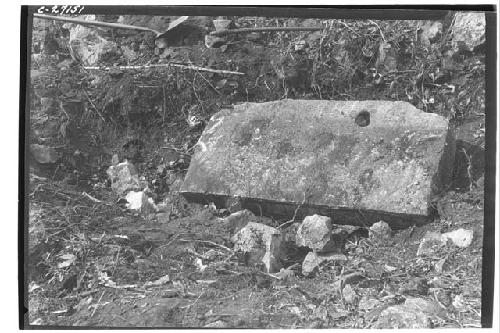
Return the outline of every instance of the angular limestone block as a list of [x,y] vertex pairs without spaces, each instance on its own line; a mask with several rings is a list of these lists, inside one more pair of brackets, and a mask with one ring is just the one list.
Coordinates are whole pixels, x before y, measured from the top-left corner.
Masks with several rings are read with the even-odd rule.
[[433,196],[450,180],[454,157],[455,141],[446,119],[436,114],[426,113],[405,102],[371,101],[283,100],[263,103],[246,103],[219,112],[212,117],[199,141],[181,190],[189,201],[222,201],[230,197],[239,197],[243,206],[258,214],[290,218],[299,204],[303,202],[296,217],[301,218],[315,213],[331,217],[334,223],[347,224],[373,223],[383,220],[396,227],[425,222],[430,216]]

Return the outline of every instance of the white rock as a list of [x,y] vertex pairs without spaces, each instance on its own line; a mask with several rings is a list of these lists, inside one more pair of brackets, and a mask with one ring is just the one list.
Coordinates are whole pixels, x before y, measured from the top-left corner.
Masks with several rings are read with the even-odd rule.
[[302,275],[306,276],[310,275],[321,263],[326,262],[337,262],[335,261],[343,262],[347,261],[347,257],[343,254],[335,253],[317,253],[313,251],[307,254],[302,264]]
[[343,297],[345,302],[348,304],[354,304],[356,301],[358,297],[355,291],[351,286],[352,285],[347,285],[343,288],[342,293]]
[[136,192],[134,191],[130,191],[125,198],[127,201],[126,208],[133,210],[137,210],[143,213],[148,213],[157,212],[158,210],[153,200],[146,195],[143,191]]
[[473,231],[471,230],[466,230],[461,228],[454,231],[442,234],[443,239],[448,240],[446,239],[450,239],[456,246],[463,248],[465,248],[471,245],[473,238]]
[[297,231],[296,240],[296,244],[299,246],[309,247],[315,251],[328,251],[328,248],[331,237],[332,226],[331,219],[328,217],[315,214],[311,216],[307,216],[299,227]]
[[254,264],[263,263],[268,273],[279,272],[281,266],[279,261],[281,248],[281,241],[282,235],[276,228],[270,227],[263,224],[252,222],[250,222],[230,239],[234,244],[234,250],[248,254],[248,264]]

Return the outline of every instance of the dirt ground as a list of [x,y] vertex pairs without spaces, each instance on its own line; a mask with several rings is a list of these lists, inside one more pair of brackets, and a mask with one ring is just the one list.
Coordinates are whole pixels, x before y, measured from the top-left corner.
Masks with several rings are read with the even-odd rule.
[[[36,21],[32,44],[45,45],[39,58],[32,60],[31,142],[62,146],[62,160],[50,165],[30,162],[27,273],[28,310],[27,321],[30,325],[104,327],[318,328],[352,328],[395,327],[399,324],[381,321],[380,313],[411,298],[423,298],[437,308],[428,311],[429,327],[465,328],[481,326],[481,286],[484,202],[484,54],[476,53],[455,56],[453,65],[442,63],[450,17],[445,18],[442,39],[424,47],[412,38],[417,23],[350,20],[328,20],[239,17],[231,18],[241,26],[310,25],[326,23],[330,35],[307,32],[275,33],[230,40],[226,49],[207,49],[202,39],[155,53],[149,38],[132,34],[113,35],[124,46],[136,49],[136,64],[168,58],[213,68],[243,71],[246,76],[230,77],[171,69],[160,74],[153,71],[94,74],[73,63],[67,68],[56,67],[70,58],[60,46],[66,39],[62,24]],[[222,106],[245,101],[268,101],[282,98],[406,100],[427,111],[446,116],[455,128],[458,147],[453,181],[436,203],[438,215],[428,225],[395,231],[389,242],[380,242],[368,237],[356,237],[347,242],[345,263],[323,264],[312,276],[302,276],[301,263],[307,253],[293,242],[298,221],[284,229],[287,251],[283,264],[291,269],[277,277],[248,264],[245,256],[233,251],[231,230],[222,222],[226,212],[187,202],[177,191],[190,163],[187,156],[202,131],[204,122]],[[111,190],[105,176],[113,154],[132,160],[147,183],[156,202],[165,202],[168,209],[152,215],[130,211]],[[449,243],[428,257],[415,255],[426,231],[446,232],[461,228],[473,231],[473,244],[463,249]],[[381,64],[380,47],[383,39],[393,44],[390,54],[399,62],[396,70]],[[101,65],[116,66],[132,64],[128,54],[117,52],[100,61]],[[440,83],[428,84],[429,75],[445,75],[444,82],[455,87],[451,93]],[[197,110],[201,125],[189,126],[188,110]],[[41,98],[51,98],[56,101],[46,115]],[[285,222],[262,216],[262,223],[276,227]],[[49,36],[58,43],[57,52],[49,55]],[[376,66],[385,84],[369,73]],[[97,17],[111,22],[114,17]]]

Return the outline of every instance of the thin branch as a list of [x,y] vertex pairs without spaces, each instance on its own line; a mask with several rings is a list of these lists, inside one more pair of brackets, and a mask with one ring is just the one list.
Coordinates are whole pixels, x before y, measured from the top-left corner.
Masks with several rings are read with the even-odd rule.
[[82,90],[85,94],[89,102],[95,111],[104,122],[105,120],[104,118],[96,106],[93,102],[86,90],[82,89]]
[[233,250],[223,245],[215,243],[215,242],[203,240],[192,240],[182,239],[178,239],[178,241],[183,242],[197,242],[211,244],[211,245],[219,247],[226,250],[230,252],[234,252]]
[[139,70],[151,68],[178,67],[182,69],[200,71],[215,73],[219,74],[240,75],[245,75],[245,73],[233,71],[225,70],[218,70],[191,65],[186,65],[170,63],[164,64],[139,65],[109,67],[87,66],[83,69],[90,70],[106,70],[108,71],[113,68],[116,68],[120,70]]
[[304,191],[304,197],[302,201],[297,207],[294,212],[294,214],[291,220],[285,222],[278,226],[279,230],[280,229],[286,225],[294,222],[299,209],[305,204],[306,198],[306,194]]
[[234,29],[214,31],[209,34],[216,36],[221,36],[225,35],[234,34],[254,32],[262,32],[285,31],[315,31],[322,30],[324,27],[263,27],[259,28],[246,28]]

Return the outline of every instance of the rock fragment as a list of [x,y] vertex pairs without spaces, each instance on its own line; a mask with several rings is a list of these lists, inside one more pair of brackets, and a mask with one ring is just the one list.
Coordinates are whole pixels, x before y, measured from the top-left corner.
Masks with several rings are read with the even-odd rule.
[[336,247],[336,243],[332,242],[331,235],[332,228],[331,219],[328,217],[315,214],[316,215],[308,216],[305,218],[297,231],[296,240],[296,245],[304,247],[308,247],[317,252],[326,252]]
[[442,238],[451,240],[455,245],[461,248],[465,248],[471,245],[473,238],[473,232],[474,231],[461,228],[456,230],[442,234]]
[[111,181],[111,187],[114,192],[119,195],[123,195],[126,191],[134,191],[142,189],[146,184],[140,181],[139,176],[137,170],[133,164],[127,161],[125,162],[110,166],[107,171],[107,175]]
[[473,231],[461,228],[456,230],[442,234],[435,232],[428,231],[421,240],[417,253],[418,256],[423,255],[430,255],[436,252],[440,249],[446,246],[448,239],[456,246],[461,248],[465,248],[471,245],[473,240]]
[[372,225],[369,229],[369,237],[378,241],[385,241],[389,240],[392,236],[392,230],[389,225],[385,222],[383,220]]
[[468,51],[473,51],[473,49],[485,41],[485,29],[486,25],[485,14],[480,12],[457,12],[455,15],[455,20],[453,26],[451,27],[452,37],[452,44],[457,49],[464,49]]
[[442,34],[442,32],[443,26],[441,22],[437,21],[425,21],[425,23],[421,26],[420,35],[419,37],[421,42],[425,45],[429,45],[437,41]]
[[419,245],[419,247],[417,251],[417,256],[428,255],[430,255],[434,253],[446,244],[446,241],[443,241],[443,239],[440,233],[428,231],[424,236],[421,241]]
[[265,269],[269,273],[279,272],[281,265],[280,261],[281,251],[281,233],[275,228],[258,223],[250,222],[230,239],[234,244],[234,250],[236,251],[245,253],[248,259],[246,263],[257,265],[264,264]]
[[335,253],[317,253],[313,251],[307,254],[302,264],[302,273],[304,276],[308,276],[317,268],[324,262],[343,262],[347,261],[347,257],[343,254]]
[[381,312],[377,320],[372,327],[380,329],[387,328],[432,328],[432,321],[439,319],[439,316],[443,314],[443,310],[437,303],[421,298],[415,298],[411,297],[406,299],[405,303],[397,305],[390,306]]
[[153,200],[153,199],[148,197],[144,191],[130,191],[126,196],[127,203],[126,205],[127,209],[136,210],[146,214],[156,212],[158,211],[158,209]]

